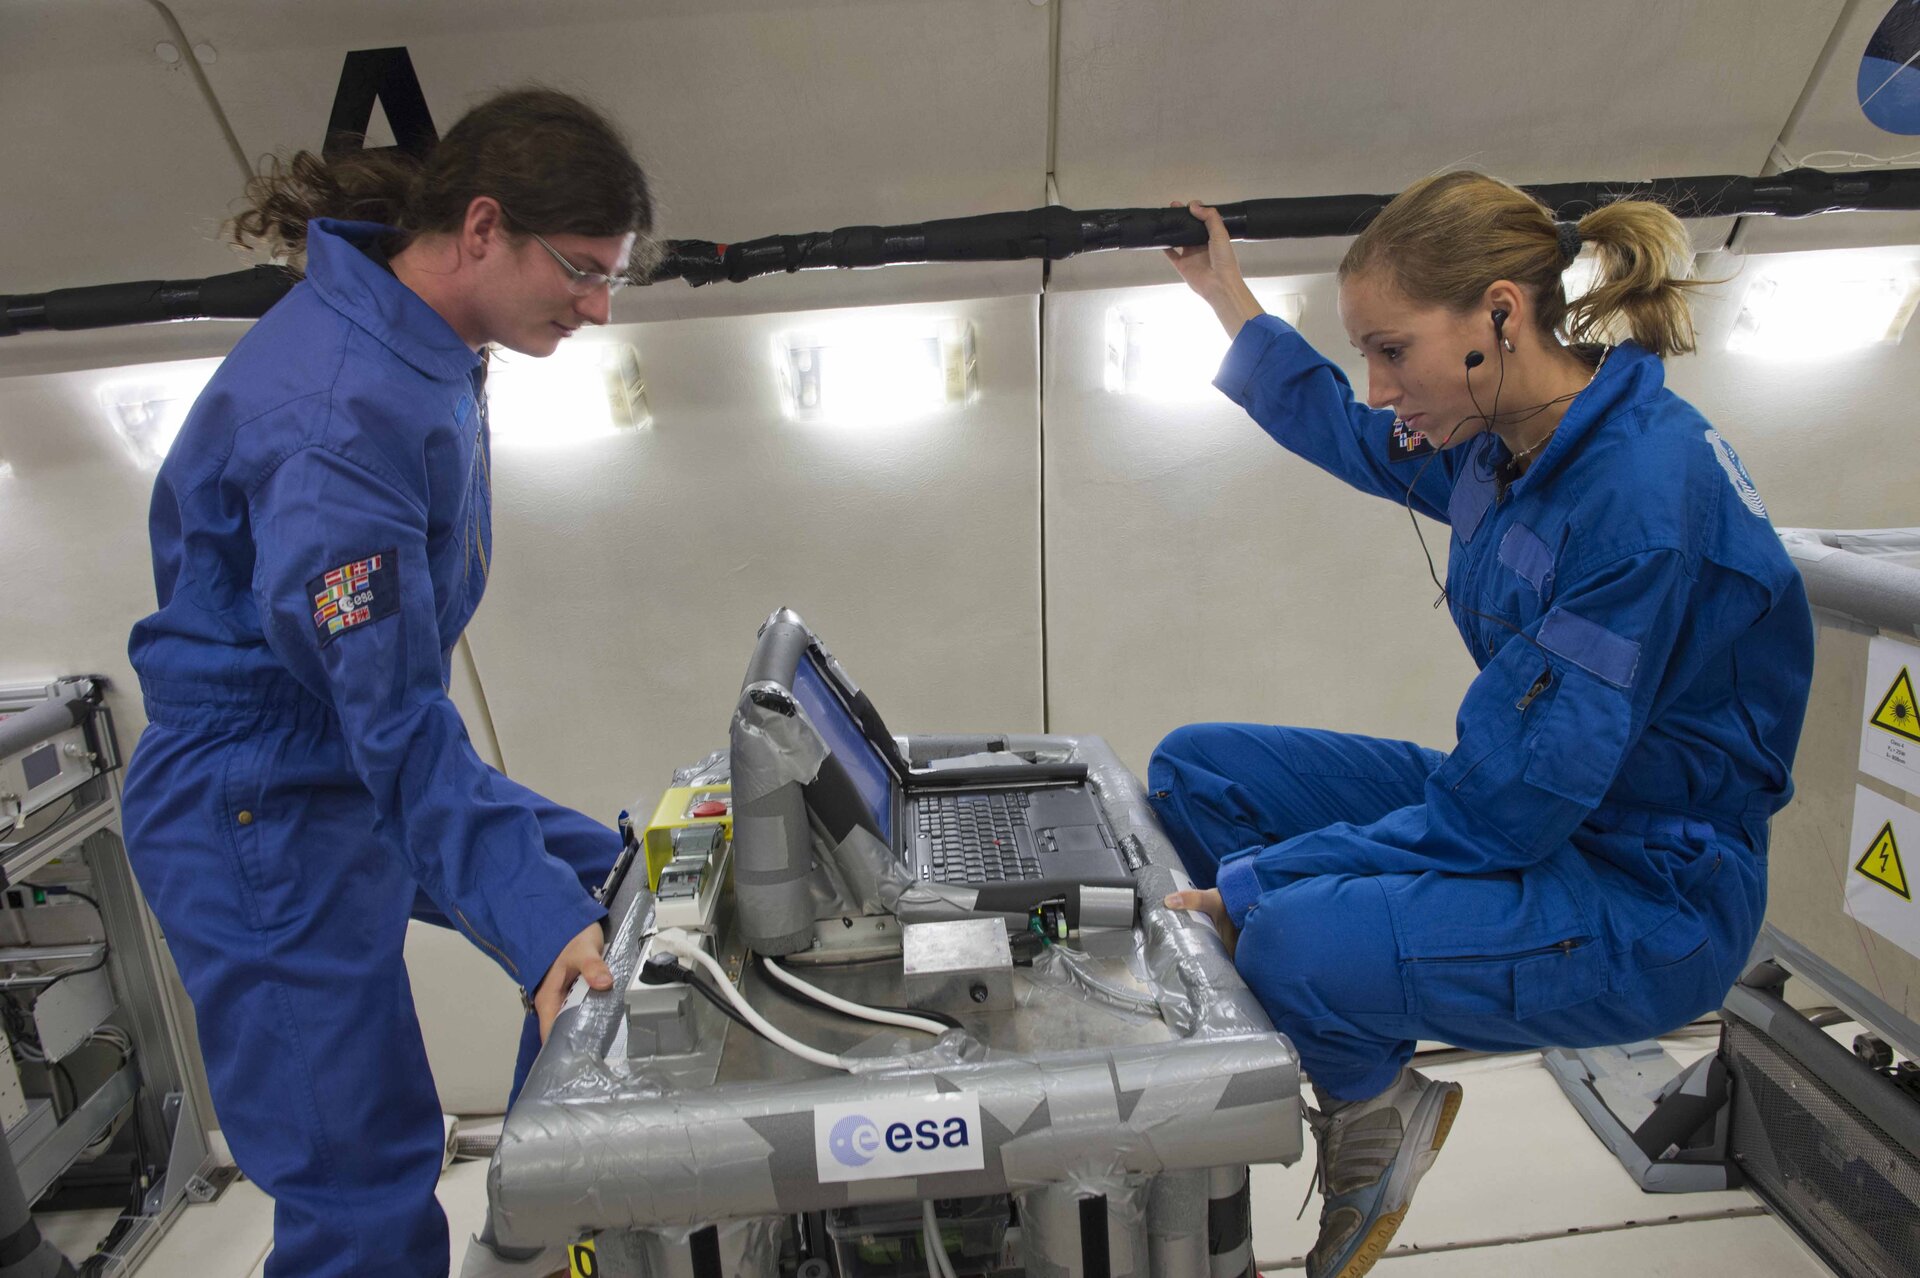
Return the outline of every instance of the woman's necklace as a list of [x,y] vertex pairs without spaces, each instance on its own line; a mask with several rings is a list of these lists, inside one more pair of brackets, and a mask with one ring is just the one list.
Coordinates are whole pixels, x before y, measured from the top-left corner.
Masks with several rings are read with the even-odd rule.
[[[1552,438],[1557,431],[1559,423],[1556,423],[1546,434],[1523,450],[1513,453],[1507,463],[1508,467],[1514,467],[1539,450]],[[1567,399],[1574,398],[1592,384],[1613,349],[1609,347],[1603,351],[1599,360],[1581,390]]]

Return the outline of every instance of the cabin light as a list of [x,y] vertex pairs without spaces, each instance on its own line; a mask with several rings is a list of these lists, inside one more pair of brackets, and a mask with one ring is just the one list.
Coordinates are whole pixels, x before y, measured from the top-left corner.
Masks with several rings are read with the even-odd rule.
[[[1137,395],[1156,400],[1195,400],[1213,396],[1212,380],[1230,344],[1211,310],[1198,297],[1183,289],[1135,298],[1108,308],[1105,331],[1105,389],[1112,393]],[[1268,293],[1255,289],[1255,296],[1267,313],[1297,324],[1303,308],[1301,295]]]
[[144,468],[157,470],[180,432],[188,412],[222,361],[216,359],[157,366],[136,376],[108,382],[100,387],[97,397],[111,425],[135,461]]
[[1593,288],[1597,275],[1597,265],[1594,256],[1588,252],[1583,252],[1563,272],[1562,280],[1564,297],[1570,304],[1576,302]]
[[780,382],[783,412],[789,419],[805,421],[872,422],[895,421],[970,401],[978,396],[978,373],[973,324],[962,319],[901,323],[858,322],[782,333],[775,341],[774,358]]
[[1776,356],[1820,356],[1871,345],[1898,343],[1920,299],[1920,283],[1911,270],[1883,262],[1836,266],[1806,265],[1763,268],[1748,289],[1728,342],[1729,351]]
[[630,343],[566,339],[552,356],[538,358],[497,350],[491,353],[487,383],[491,437],[513,446],[562,446],[649,426],[652,421],[638,354]]
[[12,478],[15,472],[12,463],[3,457],[0,457],[0,483]]

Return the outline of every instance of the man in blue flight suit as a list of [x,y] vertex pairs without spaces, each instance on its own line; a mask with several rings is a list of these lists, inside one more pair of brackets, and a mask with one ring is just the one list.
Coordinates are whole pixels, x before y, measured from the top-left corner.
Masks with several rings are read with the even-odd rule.
[[[159,610],[135,627],[130,647],[151,722],[131,763],[125,794],[129,855],[192,996],[218,1118],[239,1164],[276,1202],[271,1275],[445,1274],[448,1229],[434,1198],[443,1144],[440,1112],[401,955],[409,916],[457,928],[520,984],[533,1012],[513,1083],[516,1091],[574,979],[608,989],[597,887],[620,849],[613,830],[539,796],[480,761],[448,692],[453,647],[482,599],[492,548],[484,347],[548,355],[581,324],[601,323],[652,215],[644,178],[613,127],[584,103],[540,89],[500,94],[458,122],[421,170],[372,156],[301,157],[257,181],[241,237],[305,254],[306,278],[241,340],[199,399],[159,475],[150,516]],[[392,225],[316,217],[346,206]]]
[[[1297,1048],[1316,1089],[1323,1211],[1311,1278],[1359,1278],[1383,1252],[1452,1125],[1462,1090],[1407,1068],[1420,1039],[1491,1051],[1620,1043],[1658,1036],[1716,1008],[1744,965],[1765,911],[1767,821],[1786,801],[1812,666],[1812,625],[1802,585],[1735,453],[1695,410],[1664,388],[1661,356],[1692,349],[1682,279],[1687,233],[1666,209],[1624,201],[1560,225],[1526,195],[1484,175],[1456,172],[1403,192],[1354,244],[1341,268],[1341,318],[1370,371],[1368,404],[1355,404],[1343,373],[1251,298],[1217,211],[1196,206],[1211,242],[1169,256],[1234,337],[1216,383],[1284,446],[1359,488],[1452,526],[1445,596],[1479,670],[1459,711],[1456,748],[1445,754],[1400,741],[1256,724],[1200,724],[1172,732],[1153,755],[1147,789],[1198,887],[1168,900],[1216,919],[1252,989]],[[1595,291],[1569,308],[1560,278],[1584,240],[1600,249]],[[1632,338],[1608,350],[1584,340],[1611,330]]]

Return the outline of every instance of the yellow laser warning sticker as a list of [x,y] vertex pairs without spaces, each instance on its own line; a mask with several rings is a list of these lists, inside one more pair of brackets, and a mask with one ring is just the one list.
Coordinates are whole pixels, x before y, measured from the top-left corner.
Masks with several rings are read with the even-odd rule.
[[592,1238],[588,1238],[570,1245],[568,1249],[570,1278],[598,1278],[599,1273],[595,1245]]
[[1894,892],[1904,900],[1912,900],[1892,824],[1889,822],[1883,825],[1864,855],[1854,868],[1856,872]]
[[[1876,636],[1870,641],[1860,715],[1860,752],[1858,766],[1863,773],[1920,797],[1920,705],[1916,704],[1914,673],[1920,671],[1920,646],[1886,636]],[[1904,840],[1911,850],[1917,846],[1914,840]]]
[[1874,726],[1916,742],[1920,742],[1920,708],[1916,708],[1916,700],[1909,671],[1904,665],[1869,720]]

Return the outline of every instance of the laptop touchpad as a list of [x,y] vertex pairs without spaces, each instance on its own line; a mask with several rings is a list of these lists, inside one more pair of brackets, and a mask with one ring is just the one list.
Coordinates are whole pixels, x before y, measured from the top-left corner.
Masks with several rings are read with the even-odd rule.
[[1054,847],[1061,853],[1087,852],[1104,850],[1106,846],[1098,826],[1092,825],[1058,826],[1047,832],[1051,837]]

